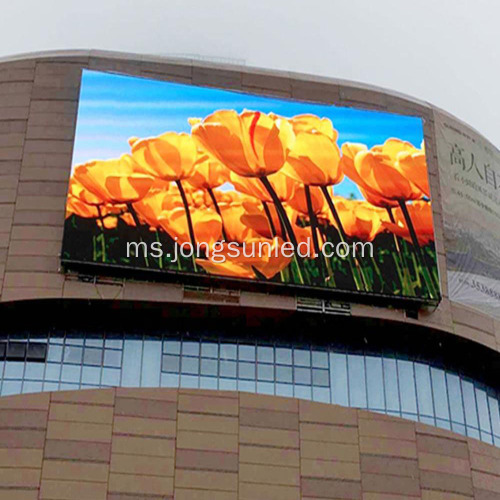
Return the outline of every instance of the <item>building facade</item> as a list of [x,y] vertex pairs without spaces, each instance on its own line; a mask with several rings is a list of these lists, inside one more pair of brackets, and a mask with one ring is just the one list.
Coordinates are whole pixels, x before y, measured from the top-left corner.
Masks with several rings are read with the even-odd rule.
[[[447,241],[444,232],[435,120],[437,111],[431,105],[378,89],[330,79],[181,60],[169,60],[94,51],[29,55],[0,61],[0,306],[3,329],[0,344],[0,499],[114,499],[353,499],[492,500],[500,497],[500,320],[449,299],[447,274]],[[69,269],[61,266],[61,252],[81,80],[82,69],[144,77],[154,80],[233,90],[255,94],[422,117],[433,212],[435,242],[442,299],[432,308],[345,299],[332,301],[322,296],[213,285],[150,281],[142,276]]]

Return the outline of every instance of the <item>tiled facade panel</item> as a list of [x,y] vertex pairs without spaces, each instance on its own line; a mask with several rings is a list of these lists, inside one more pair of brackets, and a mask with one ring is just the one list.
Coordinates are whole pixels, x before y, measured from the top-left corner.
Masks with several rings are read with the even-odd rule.
[[[431,326],[480,343],[500,351],[500,322],[452,303],[448,299],[440,190],[434,129],[433,110],[431,106],[372,88],[336,80],[305,75],[257,70],[249,68],[147,58],[135,55],[83,51],[69,54],[48,54],[37,57],[0,62],[0,301],[46,298],[64,298],[144,300],[171,302],[204,302],[203,296],[191,297],[178,285],[148,284],[120,280],[94,284],[63,276],[59,270],[66,187],[69,178],[81,69],[87,68],[209,86],[215,86],[264,94],[407,114],[421,115],[425,121],[426,146],[433,199],[434,220],[443,299],[436,311],[421,311],[418,320],[407,318],[404,311],[353,304],[351,314]],[[284,297],[242,292],[237,300],[246,307],[295,308],[294,301]]]
[[441,500],[500,500],[500,449],[420,424],[358,410],[293,399],[229,392],[158,389],[108,389],[7,397],[0,399],[0,500],[94,500],[185,499],[260,500],[264,499]]

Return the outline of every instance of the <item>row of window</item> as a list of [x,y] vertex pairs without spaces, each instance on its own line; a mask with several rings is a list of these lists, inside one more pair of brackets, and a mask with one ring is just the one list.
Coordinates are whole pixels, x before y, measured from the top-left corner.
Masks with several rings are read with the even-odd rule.
[[[16,358],[5,358],[0,363],[0,393],[4,395],[43,391],[117,386],[134,387],[181,387],[245,391],[301,398],[370,410],[411,419],[444,428],[500,446],[500,417],[498,388],[487,387],[451,369],[389,353],[380,354],[353,352],[346,349],[305,346],[262,345],[246,341],[238,343],[212,339],[174,338],[170,336],[116,336],[74,335],[5,340],[22,346]],[[45,357],[31,358],[29,353],[44,351]]]

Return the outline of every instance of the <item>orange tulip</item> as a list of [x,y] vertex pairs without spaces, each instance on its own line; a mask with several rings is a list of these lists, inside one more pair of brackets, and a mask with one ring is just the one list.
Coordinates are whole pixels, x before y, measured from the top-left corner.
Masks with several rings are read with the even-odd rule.
[[104,204],[104,200],[89,191],[79,182],[74,178],[76,177],[71,177],[69,183],[68,196],[72,196],[76,198],[82,202],[86,204],[95,206]]
[[[204,243],[211,246],[220,239],[222,232],[222,222],[220,217],[214,210],[198,208],[192,212],[191,216],[194,233],[197,243]],[[158,217],[160,225],[172,238],[176,238],[180,244],[192,242],[190,237],[187,217],[186,212],[183,208],[178,207],[171,210],[162,212]]]
[[192,174],[188,179],[189,184],[198,189],[213,189],[222,185],[228,180],[228,172],[226,167],[216,160],[205,153],[199,153],[198,159],[196,161],[194,170]]
[[237,264],[231,261],[219,262],[215,262],[211,260],[200,259],[196,259],[196,263],[205,269],[208,273],[220,276],[251,279],[255,278],[255,274],[250,265]]
[[[260,180],[256,178],[243,177],[231,172],[230,175],[229,180],[238,191],[254,197],[262,201],[272,203],[272,199],[269,193],[265,188]],[[297,184],[293,179],[283,174],[281,171],[268,176],[268,180],[276,193],[280,201],[286,201],[293,197]]]
[[242,203],[234,203],[228,204],[224,203],[220,205],[221,212],[227,239],[234,242],[243,243],[256,236],[257,234],[252,227],[245,223],[243,218],[247,212]]
[[157,137],[139,140],[132,143],[132,155],[137,164],[137,171],[142,172],[160,179],[167,181],[178,181],[190,177],[193,172],[198,155],[196,144],[190,135],[183,133],[168,132]]
[[153,179],[151,176],[135,172],[135,164],[132,158],[128,155],[124,155],[118,159],[98,161],[92,161],[76,167],[73,174],[74,179],[93,195],[106,203],[128,203],[137,201],[143,198],[149,191],[153,183]]
[[375,146],[369,151],[364,145],[346,143],[342,147],[343,156],[341,163],[346,175],[357,184],[368,201],[375,205],[387,208],[397,206],[400,201],[416,200],[422,198],[422,192],[403,172],[399,164],[399,158],[408,155],[412,151],[417,151],[410,143],[394,139],[389,139],[383,145]]
[[417,150],[415,153],[403,152],[398,155],[398,165],[403,174],[412,182],[430,199],[430,190],[426,159],[425,152]]
[[[366,202],[354,200],[339,199],[336,203],[336,207],[345,232],[348,237],[358,239],[364,241],[372,241],[384,228],[382,224],[382,220],[386,220],[386,216],[385,211],[381,210]],[[336,226],[335,220],[331,220],[332,224]]]
[[93,205],[89,205],[73,195],[69,194],[67,198],[66,207],[66,213],[65,217],[67,218],[74,214],[80,217],[85,218],[97,218],[99,215],[97,207]]
[[[414,201],[413,203],[406,205],[412,221],[419,245],[424,246],[434,240],[434,230],[431,204],[424,201]],[[411,236],[401,209],[397,208],[393,212],[396,224],[387,221],[383,221],[383,225],[386,229],[412,243]]]
[[330,119],[326,118],[319,118],[318,116],[311,114],[303,114],[295,116],[289,120],[292,125],[294,132],[297,134],[301,132],[318,132],[328,137],[332,142],[336,142],[338,137],[338,133],[334,128]]
[[316,131],[297,132],[295,143],[288,156],[286,164],[282,171],[284,173],[300,183],[313,186],[327,186],[337,184],[343,180],[343,173],[340,164],[341,155],[340,150],[335,141],[326,135]]
[[[244,252],[241,246],[237,256],[233,254],[233,250],[224,245],[222,251],[218,252],[218,256],[224,256],[225,260],[225,264],[230,264],[224,268],[238,271],[242,268],[248,270],[254,268],[269,280],[289,265],[292,258],[288,256],[288,252],[283,251],[282,247],[284,243],[281,239],[276,237],[272,239],[262,238],[258,238],[252,239],[246,242]],[[218,264],[213,260],[209,261],[216,266],[210,269],[217,270]],[[197,261],[202,265],[201,261]],[[240,266],[236,268],[233,266]]]
[[[268,204],[268,210],[270,215],[273,228],[271,226],[269,219],[262,205],[247,202],[243,204],[244,211],[241,217],[241,222],[255,233],[263,237],[270,239],[277,235],[283,238],[282,228],[276,208],[273,204]],[[273,229],[274,229],[275,234],[273,234]]]
[[[304,186],[299,186],[295,191],[294,197],[289,200],[289,205],[297,211],[300,215],[309,216],[309,212],[307,202]],[[312,207],[313,211],[317,216],[324,217],[327,212],[327,207],[325,199],[319,187],[311,187],[310,190]]]
[[164,210],[167,210],[183,206],[180,196],[175,196],[171,193],[163,191],[150,192],[141,200],[133,204],[133,207],[137,213],[140,219],[151,227],[157,229],[160,225],[158,218]]
[[286,120],[259,112],[251,111],[244,111],[239,114],[233,110],[221,110],[213,113],[200,122],[193,125],[192,130],[192,136],[200,145],[235,173],[244,177],[262,177],[276,172],[281,169],[285,162],[288,152],[294,141],[294,134],[291,126]]

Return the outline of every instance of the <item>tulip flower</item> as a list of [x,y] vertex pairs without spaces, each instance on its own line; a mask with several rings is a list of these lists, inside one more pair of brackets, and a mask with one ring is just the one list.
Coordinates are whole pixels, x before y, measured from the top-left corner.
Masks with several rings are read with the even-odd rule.
[[189,184],[198,189],[213,189],[218,187],[225,183],[228,178],[227,168],[222,164],[208,155],[207,153],[199,152],[199,155],[195,163],[194,169],[191,175],[188,179]]
[[292,125],[294,132],[297,134],[301,132],[314,132],[320,133],[329,138],[332,142],[336,142],[338,138],[338,133],[334,128],[330,119],[326,118],[319,118],[318,116],[311,114],[304,114],[300,115],[297,115],[289,120]]
[[72,215],[76,215],[83,218],[98,218],[99,214],[96,206],[94,205],[87,204],[77,197],[69,193],[66,204],[66,213],[65,217],[67,218]]
[[[210,247],[221,238],[222,230],[222,224],[220,216],[214,211],[210,209],[197,209],[192,214],[192,223],[196,242],[206,244]],[[165,211],[158,216],[158,220],[161,226],[172,238],[177,240],[180,244],[188,243],[192,243],[188,221],[185,211],[181,208],[174,208],[173,210]]]
[[[351,238],[355,238],[364,241],[372,241],[384,228],[381,221],[386,220],[384,211],[375,207],[368,203],[356,200],[350,200],[344,199],[336,203],[338,213],[347,236]],[[335,225],[335,221],[331,222]]]
[[413,153],[403,152],[399,154],[397,164],[399,168],[406,177],[408,179],[419,188],[426,197],[430,198],[430,190],[426,158],[425,153],[421,151],[418,151]]
[[276,172],[281,169],[285,162],[288,153],[294,141],[294,134],[291,126],[286,120],[270,116],[260,112],[244,111],[239,114],[233,110],[221,110],[213,113],[200,122],[193,125],[192,130],[192,136],[200,145],[235,173],[244,177],[263,177]]
[[250,265],[237,264],[229,260],[222,262],[215,262],[211,260],[201,259],[197,259],[196,263],[206,270],[210,274],[227,277],[253,279],[255,278],[255,274]]
[[[424,246],[434,240],[434,228],[433,223],[432,208],[430,203],[422,201],[416,201],[406,206],[410,215],[415,231],[419,246]],[[395,223],[385,221],[381,223],[386,229],[412,243],[410,230],[406,223],[402,209],[398,208],[393,211]]]
[[98,161],[92,161],[76,167],[73,174],[74,179],[92,194],[92,195],[106,203],[132,203],[141,199],[147,194],[152,185],[154,180],[151,176],[139,173],[135,169],[135,163],[129,155],[124,155],[118,159]]
[[[272,197],[260,181],[259,179],[247,177],[243,177],[231,172],[230,175],[229,180],[238,191],[254,197],[264,202],[272,203]],[[280,201],[284,202],[290,200],[293,196],[296,188],[298,184],[288,176],[284,175],[281,171],[267,177],[268,180]]]
[[[288,203],[293,208],[302,216],[309,216],[309,210],[306,197],[306,186],[299,186],[295,191],[294,197],[290,199]],[[313,213],[322,218],[326,217],[327,206],[323,195],[319,187],[310,187],[310,191]]]
[[196,145],[190,135],[183,133],[168,132],[157,137],[150,138],[135,141],[132,146],[132,155],[137,165],[136,170],[166,181],[177,181],[189,178],[193,172],[198,155]]
[[343,178],[343,173],[340,167],[340,150],[335,142],[327,136],[318,132],[299,132],[296,136],[295,143],[288,156],[286,164],[282,171],[296,181],[306,185],[317,186],[326,186],[338,184]]
[[247,212],[242,203],[232,203],[230,204],[221,204],[222,220],[223,218],[226,235],[225,240],[237,242],[241,244],[258,235],[254,229],[249,224],[245,223],[243,218]]

